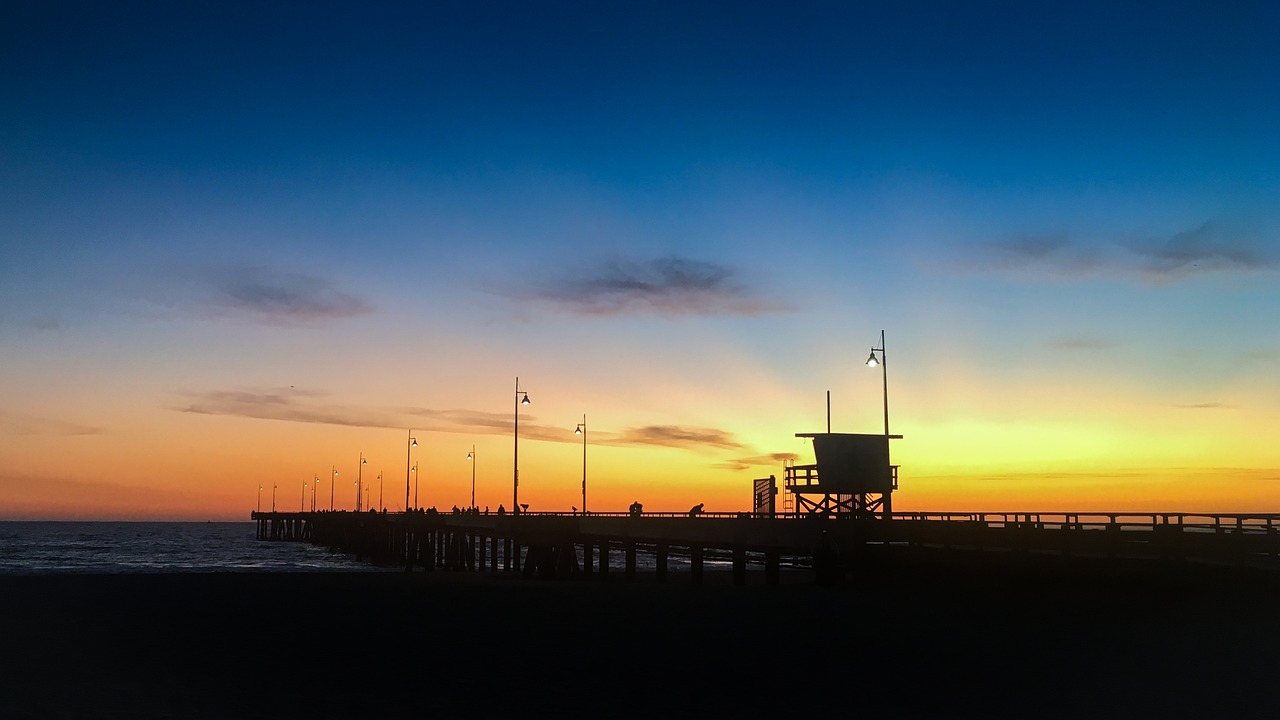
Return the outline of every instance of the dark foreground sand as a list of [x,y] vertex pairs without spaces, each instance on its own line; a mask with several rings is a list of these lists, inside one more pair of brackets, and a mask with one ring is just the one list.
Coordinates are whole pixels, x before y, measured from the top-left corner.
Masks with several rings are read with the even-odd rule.
[[863,574],[837,587],[817,587],[806,572],[788,576],[778,586],[765,586],[758,574],[737,588],[721,573],[695,587],[679,574],[660,585],[653,580],[553,581],[501,576],[435,573],[201,574],[0,577],[0,718],[284,718],[827,717],[890,713],[898,717],[1273,717],[1280,707],[1280,577],[1215,567],[1008,557],[922,556],[870,559]]

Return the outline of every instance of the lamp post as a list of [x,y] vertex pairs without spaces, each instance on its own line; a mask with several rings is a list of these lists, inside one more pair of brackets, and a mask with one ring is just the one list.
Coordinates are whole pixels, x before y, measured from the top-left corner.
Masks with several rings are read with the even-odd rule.
[[579,424],[575,430],[575,434],[581,434],[583,443],[582,481],[581,485],[582,499],[582,511],[585,516],[587,511],[586,500],[586,488],[587,442],[587,427],[586,416],[584,412],[583,418],[583,422]]
[[330,511],[332,512],[334,509],[334,492],[336,484],[336,477],[338,473],[335,466],[331,466],[331,504]]
[[412,434],[412,430],[409,428],[407,437],[406,462],[406,485],[405,508],[407,513],[409,508],[409,486],[411,449],[417,445],[416,439]]
[[354,483],[356,487],[356,512],[360,512],[362,508],[361,501],[361,497],[363,489],[362,480],[362,466],[367,463],[367,461],[361,452],[358,467],[358,476],[356,482]]
[[272,502],[272,513],[276,513],[276,489],[279,485],[277,483],[273,483]]
[[419,500],[418,499],[418,463],[415,462],[411,470],[413,477],[413,504],[415,509],[417,508]]
[[315,513],[316,497],[316,491],[318,487],[319,480],[318,479],[318,475],[314,475],[313,480],[311,498],[311,512]]
[[[884,435],[889,436],[889,420],[887,390],[887,368],[884,337],[884,332],[882,329],[880,348],[873,347],[866,364],[871,367],[880,366],[882,371],[884,407]],[[878,351],[880,355],[878,359],[876,355]]]
[[471,507],[475,508],[475,492],[476,454],[475,447],[474,444],[466,459],[471,462],[472,469],[471,488]]
[[263,486],[260,484],[258,488],[257,507],[257,511],[260,512],[261,508],[261,497]]
[[519,388],[519,380],[516,376],[515,389],[515,406],[513,427],[514,433],[513,470],[513,513],[519,513],[518,494],[518,419],[519,406],[522,404],[530,404],[527,392],[522,392]]
[[304,481],[302,484],[302,489],[300,505],[300,513],[305,512],[306,508],[307,483]]
[[379,511],[383,511],[385,507],[383,503],[383,476],[382,471],[379,471],[378,477],[379,483]]

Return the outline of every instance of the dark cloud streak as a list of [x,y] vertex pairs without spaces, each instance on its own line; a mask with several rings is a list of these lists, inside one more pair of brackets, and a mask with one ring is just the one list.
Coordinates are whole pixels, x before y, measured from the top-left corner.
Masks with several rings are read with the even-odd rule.
[[1163,284],[1211,274],[1264,272],[1280,270],[1280,259],[1261,235],[1245,225],[1212,221],[1167,238],[1141,242],[1137,241],[1092,243],[1072,239],[1065,235],[1030,235],[992,242],[981,247],[975,257],[960,264],[971,271],[1064,279],[1082,279],[1092,277],[1108,277],[1139,280],[1146,283]]
[[673,256],[641,262],[612,260],[601,267],[551,280],[524,293],[527,298],[548,303],[559,309],[578,314],[596,316],[651,313],[668,316],[711,315],[751,316],[781,311],[783,307],[762,297],[753,289],[740,281],[736,270],[724,265]]
[[291,325],[315,323],[364,315],[373,311],[372,305],[362,298],[341,291],[330,281],[317,276],[245,265],[200,269],[182,274],[187,282],[181,291],[177,306],[193,305],[197,311],[221,317],[245,318],[269,325]]

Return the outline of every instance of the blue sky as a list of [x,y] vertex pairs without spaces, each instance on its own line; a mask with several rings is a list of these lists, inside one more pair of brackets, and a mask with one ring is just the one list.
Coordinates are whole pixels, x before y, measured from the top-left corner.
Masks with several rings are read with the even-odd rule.
[[[257,398],[208,414],[243,430],[268,422],[394,428],[425,414],[467,409],[503,414],[513,375],[553,390],[569,420],[594,406],[604,432],[687,427],[718,432],[757,457],[806,452],[791,435],[822,425],[823,391],[833,390],[837,417],[851,432],[878,429],[879,385],[859,365],[882,328],[889,336],[891,398],[909,437],[894,449],[930,476],[949,477],[951,448],[986,428],[980,457],[999,451],[1003,432],[1034,434],[1018,472],[1215,468],[1267,473],[1280,466],[1265,428],[1280,412],[1278,147],[1280,9],[1269,3],[388,3],[14,3],[0,11],[0,373],[0,400],[10,488],[66,478],[26,442],[79,430],[121,448],[145,434],[130,422],[173,431],[172,447],[183,448],[196,430],[170,427],[212,398]],[[1125,447],[1064,452],[1050,438],[1087,425]],[[163,467],[99,480],[153,493]],[[694,468],[734,464],[693,442],[680,445]],[[440,431],[464,435],[480,428],[441,422]],[[754,395],[759,418],[738,405]]]

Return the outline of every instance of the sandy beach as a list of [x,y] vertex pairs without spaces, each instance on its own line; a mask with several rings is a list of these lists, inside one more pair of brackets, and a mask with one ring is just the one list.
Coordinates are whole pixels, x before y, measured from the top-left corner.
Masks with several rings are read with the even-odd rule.
[[869,557],[863,572],[834,587],[818,587],[807,572],[787,573],[775,587],[753,573],[746,586],[733,586],[727,573],[712,572],[700,587],[676,573],[661,585],[651,577],[548,581],[501,575],[432,573],[229,573],[0,576],[4,649],[0,717],[204,718],[507,717],[751,717],[858,709],[947,716],[1066,717],[1234,716],[1264,711],[1280,665],[1280,615],[1274,608],[1280,581],[1272,574],[1213,567],[1006,556],[919,556]]

